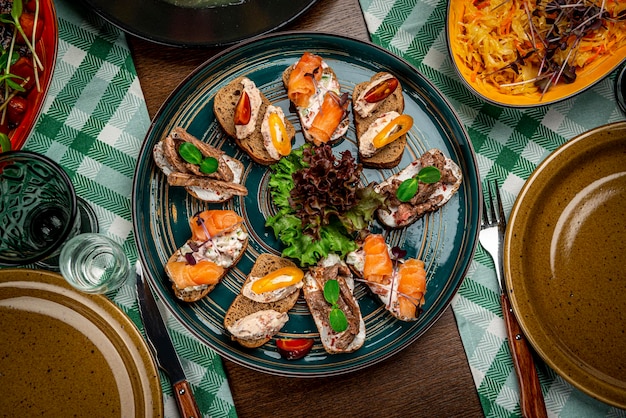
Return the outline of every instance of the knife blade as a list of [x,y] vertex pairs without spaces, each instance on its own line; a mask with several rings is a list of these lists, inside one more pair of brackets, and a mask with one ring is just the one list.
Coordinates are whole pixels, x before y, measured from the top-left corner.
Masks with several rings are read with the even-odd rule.
[[143,271],[141,263],[138,259],[136,265],[136,284],[140,313],[144,326],[148,343],[151,348],[159,366],[169,377],[181,417],[188,418],[197,418],[201,416],[190,385],[186,378],[185,374],[153,295],[147,282],[143,278]]

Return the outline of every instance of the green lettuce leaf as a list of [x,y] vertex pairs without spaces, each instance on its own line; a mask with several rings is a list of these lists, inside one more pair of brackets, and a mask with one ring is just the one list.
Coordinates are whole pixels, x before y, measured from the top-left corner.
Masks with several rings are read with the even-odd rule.
[[289,203],[290,192],[294,186],[292,175],[307,165],[302,160],[303,148],[298,148],[289,155],[270,167],[272,173],[269,182],[270,194],[279,211],[273,216],[266,220],[266,226],[272,228],[274,235],[285,246],[281,256],[299,260],[302,267],[314,265],[321,259],[332,253],[345,257],[348,253],[358,248],[351,235],[367,227],[369,222],[373,219],[375,210],[380,206],[382,197],[373,191],[372,185],[358,191],[360,203],[344,214],[334,214],[330,222],[320,228],[320,239],[316,240],[311,236],[304,233],[301,219],[296,216]]

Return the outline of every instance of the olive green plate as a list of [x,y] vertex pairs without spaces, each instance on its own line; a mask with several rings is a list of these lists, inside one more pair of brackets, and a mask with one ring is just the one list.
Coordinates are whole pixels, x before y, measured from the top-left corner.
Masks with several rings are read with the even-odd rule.
[[2,269],[0,275],[0,376],[3,383],[0,411],[7,413],[21,411],[21,415],[34,416],[73,416],[84,413],[96,413],[110,416],[155,417],[163,416],[163,403],[159,375],[146,343],[132,321],[115,305],[102,295],[90,295],[79,292],[69,286],[59,274],[40,270],[16,269]]
[[[434,86],[413,67],[382,49],[353,39],[325,34],[293,32],[266,36],[233,47],[202,65],[173,92],[154,119],[141,150],[135,174],[133,193],[133,218],[138,247],[152,285],[166,305],[190,332],[225,357],[245,366],[275,374],[295,376],[318,376],[342,373],[362,368],[387,358],[410,344],[427,330],[446,309],[464,277],[475,247],[478,227],[480,190],[474,153],[458,117]],[[379,181],[402,168],[430,148],[438,148],[459,164],[465,177],[460,190],[443,209],[405,229],[386,234],[390,244],[403,246],[411,256],[421,257],[426,263],[428,283],[424,314],[414,323],[405,323],[394,319],[361,283],[355,292],[366,322],[367,338],[363,347],[351,354],[328,355],[322,348],[317,331],[304,300],[300,299],[290,313],[290,319],[278,337],[301,337],[315,339],[315,344],[309,356],[297,361],[287,361],[278,354],[274,339],[259,349],[246,350],[230,340],[223,327],[223,318],[259,253],[281,254],[282,248],[270,228],[265,228],[265,220],[276,213],[268,192],[269,169],[253,162],[239,150],[220,128],[213,115],[213,99],[218,90],[240,75],[248,75],[274,104],[281,106],[287,117],[297,128],[296,147],[304,143],[297,117],[290,107],[281,79],[282,72],[298,60],[306,50],[323,57],[335,71],[345,92],[351,92],[355,85],[368,79],[378,71],[389,71],[398,77],[404,89],[406,110],[415,120],[402,161],[395,170],[364,170],[362,182]],[[207,297],[196,303],[185,304],[174,297],[164,270],[165,261],[191,236],[188,220],[194,213],[210,207],[231,208],[241,215],[250,234],[250,244],[242,260]],[[250,193],[244,198],[236,198],[223,205],[208,205],[191,197],[181,187],[170,187],[152,159],[152,147],[175,126],[182,126],[196,137],[213,144],[241,160],[247,166],[243,178]],[[352,125],[345,140],[334,146],[335,155],[348,150],[356,157],[355,133]],[[381,231],[377,224],[372,224],[372,230]]]
[[571,140],[552,153],[533,173],[521,191],[512,210],[506,236],[504,256],[505,276],[513,308],[524,332],[539,355],[562,377],[584,392],[602,401],[626,409],[626,204],[626,122],[619,122],[594,129]]

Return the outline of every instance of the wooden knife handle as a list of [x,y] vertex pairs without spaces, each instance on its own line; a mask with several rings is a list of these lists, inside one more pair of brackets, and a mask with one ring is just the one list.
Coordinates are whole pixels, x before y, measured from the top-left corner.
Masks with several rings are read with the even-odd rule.
[[196,403],[190,384],[185,380],[173,384],[174,395],[178,406],[179,412],[182,418],[201,418],[202,416]]
[[501,301],[508,337],[509,344],[515,369],[517,373],[520,389],[520,403],[523,416],[527,418],[542,418],[547,417],[545,404],[538,376],[531,351],[526,339],[522,332],[511,308],[507,295],[503,293],[501,296]]

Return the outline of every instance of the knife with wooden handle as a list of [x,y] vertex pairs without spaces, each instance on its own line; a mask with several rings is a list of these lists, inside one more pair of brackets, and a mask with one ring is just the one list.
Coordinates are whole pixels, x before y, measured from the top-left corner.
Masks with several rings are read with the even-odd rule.
[[181,417],[186,418],[200,418],[201,416],[190,385],[187,380],[177,354],[167,331],[166,327],[148,283],[143,278],[142,267],[139,259],[136,264],[136,283],[140,313],[144,326],[148,343],[152,350],[159,366],[168,376],[172,384],[174,394]]

